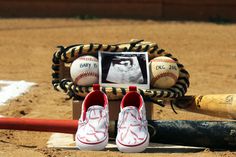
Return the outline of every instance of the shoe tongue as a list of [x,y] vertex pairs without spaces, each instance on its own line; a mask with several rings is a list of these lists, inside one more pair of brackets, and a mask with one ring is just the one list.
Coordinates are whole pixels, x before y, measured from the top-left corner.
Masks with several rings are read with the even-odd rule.
[[127,112],[132,113],[132,115],[138,116],[139,114],[138,108],[134,106],[126,106],[128,107],[124,107],[122,110],[123,112]]
[[139,114],[138,108],[134,106],[126,106],[128,107],[124,107],[122,110],[123,114],[124,112],[126,116],[127,113],[127,123],[130,123],[135,124],[140,117]]
[[104,109],[104,107],[99,105],[92,105],[94,106],[90,106],[88,109],[88,111],[91,110],[100,110]]
[[86,117],[91,118],[95,118],[101,116],[102,116],[102,114],[104,109],[105,108],[99,105],[92,105],[94,106],[90,106],[87,111],[86,116]]
[[123,111],[130,110],[134,110],[138,111],[138,108],[134,106],[127,106],[122,109]]

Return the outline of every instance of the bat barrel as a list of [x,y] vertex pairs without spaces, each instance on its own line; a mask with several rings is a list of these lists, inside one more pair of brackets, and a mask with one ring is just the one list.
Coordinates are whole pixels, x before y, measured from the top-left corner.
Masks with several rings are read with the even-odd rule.
[[178,98],[174,103],[176,106],[181,108],[187,111],[203,114],[220,117],[224,118],[235,119],[236,119],[236,94],[217,94],[215,95],[209,95],[191,96],[187,96]]
[[223,149],[236,149],[236,121],[195,121],[179,120],[174,121],[149,121],[149,132],[154,130],[154,134],[151,134],[151,141],[154,142],[170,144],[176,144],[190,146],[194,146]]

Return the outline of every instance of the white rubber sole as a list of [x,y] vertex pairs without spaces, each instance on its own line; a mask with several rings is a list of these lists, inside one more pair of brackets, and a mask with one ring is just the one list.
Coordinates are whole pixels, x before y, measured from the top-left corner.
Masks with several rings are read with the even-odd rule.
[[150,139],[149,135],[150,136],[148,132],[148,135],[146,139],[142,144],[138,145],[129,145],[129,146],[121,144],[116,138],[116,144],[119,151],[126,153],[135,153],[142,152],[148,147],[149,143],[149,137]]
[[81,142],[81,141],[76,138],[76,148],[77,146],[80,150],[84,150],[99,151],[105,149],[105,148],[108,143],[108,137],[105,137],[107,138],[102,141],[98,143],[92,143],[90,144]]

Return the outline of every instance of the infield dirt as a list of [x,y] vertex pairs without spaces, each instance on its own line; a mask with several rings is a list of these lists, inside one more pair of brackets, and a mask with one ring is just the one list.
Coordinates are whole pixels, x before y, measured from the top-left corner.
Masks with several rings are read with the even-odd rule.
[[[0,115],[11,117],[66,119],[72,119],[72,110],[71,101],[64,100],[67,96],[63,93],[54,91],[51,82],[51,62],[53,53],[57,50],[56,46],[60,45],[67,46],[74,44],[95,42],[104,43],[112,43],[125,42],[131,39],[143,39],[158,43],[159,47],[173,54],[183,64],[190,74],[190,86],[187,94],[203,94],[236,93],[236,24],[221,24],[194,22],[176,22],[172,21],[166,22],[155,21],[117,20],[100,19],[90,20],[68,19],[0,19],[0,56],[1,60],[0,65],[0,80],[23,80],[38,83],[28,93],[16,99],[9,102],[4,106],[0,108]],[[211,151],[207,149],[203,151],[195,153],[181,153],[175,152],[169,153],[157,152],[149,152],[133,154],[126,154],[115,151],[88,152],[76,150],[62,150],[47,148],[46,145],[51,133],[38,132],[18,131],[0,130],[0,156],[6,157],[27,156],[41,157],[44,156],[48,157],[75,156],[85,157],[92,156],[121,156],[119,157],[132,156],[140,157],[149,156],[179,156],[183,157],[188,156],[236,156],[236,152],[224,151]],[[165,119],[220,120],[219,118],[179,111],[177,115],[168,107],[160,108],[156,112],[160,113],[157,119]]]

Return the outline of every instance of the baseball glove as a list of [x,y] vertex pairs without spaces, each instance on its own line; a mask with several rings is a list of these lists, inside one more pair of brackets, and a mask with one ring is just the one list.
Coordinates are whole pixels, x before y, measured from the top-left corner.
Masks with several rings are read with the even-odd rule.
[[[145,98],[143,99],[158,102],[166,99],[168,100],[172,100],[178,97],[184,96],[189,86],[189,74],[182,64],[178,62],[177,58],[173,57],[172,54],[165,52],[165,50],[159,48],[156,43],[149,42],[142,40],[132,40],[129,42],[110,45],[110,44],[91,43],[89,44],[80,44],[68,46],[69,47],[58,46],[59,50],[54,53],[52,61],[53,62],[52,67],[53,72],[52,75],[52,83],[55,90],[63,91],[69,95],[69,98],[82,99],[92,90],[92,87],[80,86],[75,84],[68,78],[61,78],[60,65],[62,64],[66,64],[70,65],[74,60],[81,56],[86,55],[93,55],[97,57],[98,51],[107,51],[116,53],[117,52],[148,52],[149,61],[156,57],[162,56],[166,56],[171,58],[176,61],[178,67],[180,72],[179,77],[175,85],[168,89],[147,89],[149,90],[138,89],[139,93]],[[117,100],[121,99],[125,95],[128,90],[125,88],[105,87],[101,87],[103,92],[107,94],[109,100]]]

